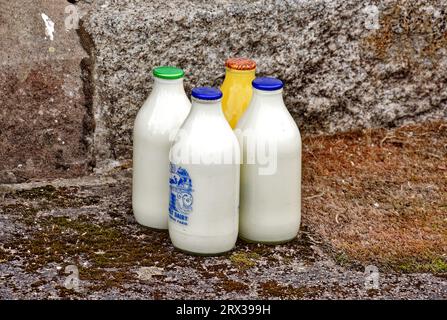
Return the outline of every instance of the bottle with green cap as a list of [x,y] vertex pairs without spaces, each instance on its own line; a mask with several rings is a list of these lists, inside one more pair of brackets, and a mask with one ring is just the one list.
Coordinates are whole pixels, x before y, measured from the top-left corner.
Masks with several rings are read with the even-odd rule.
[[168,180],[170,175],[169,158],[169,152],[171,141],[179,128],[189,113],[191,104],[185,92],[183,84],[184,70],[175,67],[164,66],[153,69],[154,84],[152,92],[139,110],[135,120],[133,134],[133,168],[132,201],[133,212],[137,222],[145,226],[157,229],[168,229],[169,198],[170,193]]

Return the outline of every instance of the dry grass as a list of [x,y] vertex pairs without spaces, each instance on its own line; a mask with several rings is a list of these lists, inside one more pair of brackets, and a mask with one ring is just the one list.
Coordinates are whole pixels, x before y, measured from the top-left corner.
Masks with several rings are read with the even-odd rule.
[[438,273],[447,272],[447,123],[436,122],[415,126],[409,126],[389,131],[382,129],[360,131],[329,136],[308,137],[303,140],[303,222],[327,243],[340,263],[357,261],[387,266],[404,271],[428,271]]

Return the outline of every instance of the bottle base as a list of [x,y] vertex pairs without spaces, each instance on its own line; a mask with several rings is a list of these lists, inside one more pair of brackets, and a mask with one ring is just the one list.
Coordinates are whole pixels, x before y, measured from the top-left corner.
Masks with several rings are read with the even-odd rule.
[[180,248],[173,245],[173,246],[177,251],[190,255],[202,257],[207,257],[222,256],[227,254],[232,251],[233,251],[234,247],[232,249],[221,252],[215,253],[199,253],[190,251],[183,249]]
[[176,249],[192,255],[205,256],[215,256],[222,255],[234,249],[237,239],[237,231],[229,235],[211,236],[207,235],[195,236],[191,236],[191,235],[178,230],[173,230],[170,225],[169,234],[172,244]]
[[136,221],[138,225],[139,225],[152,231],[161,232],[167,232],[168,230],[167,226],[166,228],[160,227],[150,226],[145,224],[139,223],[141,222]]
[[140,214],[137,216],[134,212],[134,217],[136,222],[141,226],[142,226],[151,230],[160,231],[166,231],[168,230],[168,226],[166,222],[166,227],[164,224],[160,223],[148,223],[147,219],[142,219]]
[[291,238],[283,240],[273,241],[264,241],[249,239],[239,235],[238,237],[244,242],[253,244],[257,244],[274,245],[278,245],[287,243],[294,240],[298,236],[295,236]]
[[150,230],[151,231],[162,233],[164,233],[168,232],[168,228],[161,228],[155,227],[144,225],[140,223],[138,223],[138,224],[146,229]]

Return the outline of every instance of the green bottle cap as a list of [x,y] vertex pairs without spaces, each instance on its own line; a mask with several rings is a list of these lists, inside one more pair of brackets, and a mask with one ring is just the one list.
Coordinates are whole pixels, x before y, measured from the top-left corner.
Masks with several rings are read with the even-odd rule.
[[168,66],[161,66],[153,69],[153,75],[158,78],[172,80],[181,78],[184,76],[184,72],[182,69],[174,67]]

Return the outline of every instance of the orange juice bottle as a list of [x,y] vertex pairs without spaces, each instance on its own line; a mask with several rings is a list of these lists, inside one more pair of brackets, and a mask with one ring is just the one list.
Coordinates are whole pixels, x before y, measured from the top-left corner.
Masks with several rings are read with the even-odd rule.
[[246,109],[252,97],[252,82],[255,78],[256,62],[250,59],[244,58],[230,58],[225,62],[226,69],[226,73],[224,81],[221,87],[221,90],[223,94],[222,105],[223,111],[226,118],[233,130],[236,126],[238,121]]

